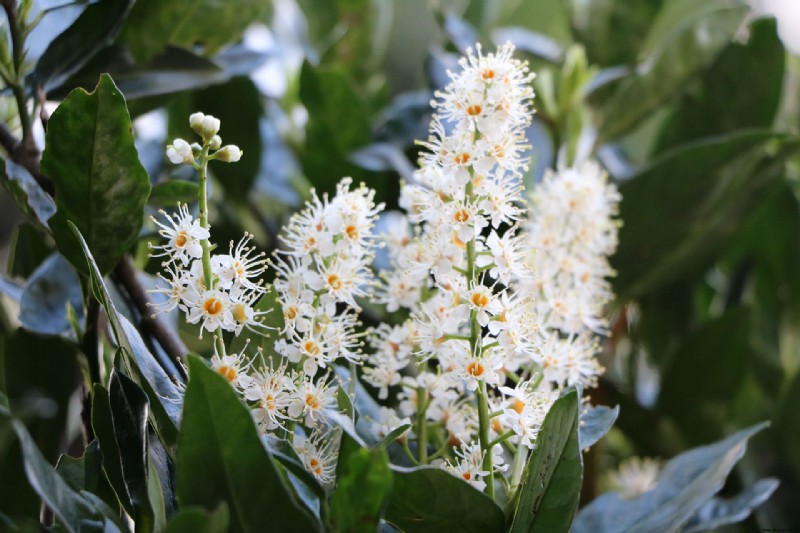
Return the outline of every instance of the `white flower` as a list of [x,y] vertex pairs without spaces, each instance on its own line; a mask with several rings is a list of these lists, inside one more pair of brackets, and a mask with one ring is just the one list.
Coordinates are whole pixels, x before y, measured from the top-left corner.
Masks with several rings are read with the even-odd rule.
[[293,447],[302,461],[307,471],[313,475],[323,486],[332,486],[334,482],[337,462],[338,446],[338,440],[334,436],[328,435],[327,441],[319,432],[313,432],[309,438],[298,435],[294,435]]
[[151,250],[160,250],[159,254],[151,252],[151,257],[168,257],[168,261],[180,261],[184,267],[188,265],[190,260],[202,257],[202,248],[201,241],[208,239],[210,235],[209,231],[201,226],[199,222],[189,213],[187,204],[178,204],[178,213],[173,215],[169,214],[162,210],[160,214],[166,219],[166,224],[153,217],[150,218],[159,228],[159,234],[168,241],[165,245],[151,246]]
[[613,486],[620,494],[623,499],[632,499],[638,497],[652,488],[656,483],[661,467],[660,461],[650,458],[632,457],[622,462],[617,471],[610,474],[610,480]]
[[243,350],[241,353],[220,356],[216,351],[215,345],[215,352],[210,361],[211,366],[215,371],[226,379],[234,387],[241,390],[245,389],[251,385],[252,379],[246,372],[250,367],[250,363],[245,355]]
[[176,138],[171,145],[167,146],[166,155],[172,164],[180,164],[182,163],[192,165],[196,161],[191,147],[188,142],[180,138]]
[[231,242],[229,246],[229,254],[220,254],[212,257],[213,270],[218,274],[220,288],[231,289],[235,284],[251,290],[263,291],[263,286],[250,280],[259,278],[266,271],[267,263],[264,252],[253,255],[255,248],[247,246],[253,238],[252,234],[246,233],[236,246]]
[[485,453],[482,452],[479,444],[465,444],[461,443],[460,449],[455,449],[456,459],[455,464],[447,462],[443,465],[444,469],[456,477],[459,477],[477,489],[481,491],[487,486],[483,478],[489,475],[489,472],[482,469],[482,464]]
[[243,395],[248,401],[255,402],[257,406],[251,413],[259,427],[265,430],[273,430],[283,426],[283,421],[288,418],[285,412],[291,401],[295,389],[293,381],[286,373],[286,367],[282,365],[276,369],[272,368],[255,373],[252,377],[250,384],[243,391]]
[[194,324],[201,323],[201,337],[203,329],[212,333],[221,328],[225,330],[232,331],[237,327],[232,314],[232,307],[228,292],[212,289],[200,291],[189,290],[184,300],[187,307],[187,322]]
[[301,421],[308,427],[313,427],[319,423],[327,420],[327,411],[333,408],[335,401],[336,388],[325,382],[325,378],[320,379],[316,383],[306,377],[297,388],[288,407],[287,415],[296,420]]

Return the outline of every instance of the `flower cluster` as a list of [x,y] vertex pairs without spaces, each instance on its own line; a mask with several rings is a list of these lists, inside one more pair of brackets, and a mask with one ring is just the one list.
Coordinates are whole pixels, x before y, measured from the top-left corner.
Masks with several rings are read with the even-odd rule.
[[[220,148],[219,119],[199,113],[190,116],[190,125],[203,139],[203,143],[190,145],[178,138],[167,149],[167,157],[175,164],[189,164],[198,170],[200,218],[194,218],[186,205],[180,205],[177,214],[163,213],[162,220],[153,219],[166,243],[152,247],[152,256],[164,258],[162,280],[167,284],[153,291],[167,297],[155,306],[158,313],[178,308],[185,312],[186,320],[215,335],[214,354],[209,364],[224,377],[250,406],[253,418],[266,440],[281,439],[291,443],[308,470],[324,485],[332,484],[340,433],[331,429],[330,413],[337,410],[337,392],[343,389],[331,366],[338,360],[355,364],[362,358],[356,298],[366,296],[374,282],[369,266],[373,259],[373,226],[382,205],[374,205],[374,192],[362,185],[351,190],[352,179],[342,179],[333,198],[315,195],[302,212],[293,215],[281,236],[284,246],[272,263],[276,276],[273,289],[260,282],[270,262],[250,245],[253,237],[247,233],[237,245],[231,243],[228,254],[213,254],[207,217],[207,162],[216,159],[233,162],[242,155],[234,145]],[[238,336],[245,328],[264,335],[269,328],[262,322],[272,307],[283,314],[276,341],[262,335],[255,353],[248,353],[249,338],[235,353],[226,346],[221,332],[229,331]],[[262,298],[273,306],[258,306]]]
[[541,273],[540,229],[557,227],[566,216],[577,228],[560,227],[558,259],[574,265],[585,309],[564,311],[601,326],[602,309],[611,294],[603,278],[611,273],[604,256],[614,250],[615,226],[609,221],[617,198],[606,188],[606,203],[600,206],[583,183],[578,185],[585,197],[539,207],[541,195],[556,187],[573,188],[564,181],[548,176],[538,196],[534,196],[531,216],[524,212],[522,177],[528,163],[525,131],[532,119],[532,75],[525,64],[513,58],[513,47],[507,44],[493,54],[470,51],[445,89],[436,94],[430,132],[414,183],[405,184],[399,201],[407,214],[388,217],[384,237],[392,268],[381,273],[383,283],[377,297],[389,311],[408,308],[409,319],[398,325],[383,324],[369,333],[373,350],[362,373],[365,381],[377,389],[381,399],[397,391],[398,410],[384,408],[374,426],[381,437],[411,420],[417,453],[410,452],[408,433],[401,438],[413,463],[440,462],[442,467],[493,496],[495,474],[500,474],[512,490],[518,485],[528,451],[534,448],[541,423],[563,388],[579,382],[590,385],[600,369],[593,359],[597,346],[592,336],[565,327],[567,317],[555,313],[541,297],[551,272]]

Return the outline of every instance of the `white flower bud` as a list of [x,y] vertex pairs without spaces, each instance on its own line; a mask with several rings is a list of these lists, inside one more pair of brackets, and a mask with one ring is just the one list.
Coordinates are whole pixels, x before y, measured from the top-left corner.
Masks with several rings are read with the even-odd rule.
[[203,123],[205,116],[202,112],[197,112],[190,115],[189,120],[190,125],[193,130],[199,135],[203,136]]
[[203,116],[202,125],[202,132],[201,134],[205,140],[209,140],[213,138],[218,132],[220,128],[220,120],[210,115]]
[[173,144],[167,147],[166,154],[169,160],[174,164],[182,164],[180,163],[190,164],[194,164],[194,157],[191,146],[185,140],[178,138],[173,141]]
[[221,137],[217,135],[215,135],[210,139],[209,144],[209,148],[212,150],[217,150],[220,148],[221,144]]
[[235,162],[239,161],[243,153],[238,146],[234,145],[227,145],[221,149],[215,154],[217,159],[224,162]]

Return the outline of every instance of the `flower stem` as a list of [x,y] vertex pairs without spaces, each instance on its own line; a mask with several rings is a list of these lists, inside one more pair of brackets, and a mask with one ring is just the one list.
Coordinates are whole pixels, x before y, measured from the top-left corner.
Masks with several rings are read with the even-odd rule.
[[419,464],[428,464],[427,441],[427,428],[425,412],[427,409],[427,388],[419,385],[417,388],[417,405],[418,409],[417,418],[417,440]]
[[512,467],[512,474],[511,485],[509,493],[509,499],[513,497],[519,486],[526,461],[527,457],[527,448],[520,442],[515,452]]
[[480,380],[477,396],[478,402],[479,428],[479,439],[482,451],[484,452],[484,456],[482,465],[482,469],[489,472],[489,480],[486,487],[486,493],[494,500],[494,481],[493,460],[492,447],[489,438],[490,420],[488,406],[488,397],[485,380]]
[[[199,218],[200,224],[204,229],[209,229],[208,216],[208,203],[207,170],[209,147],[206,143],[202,150],[198,171],[198,175],[199,195],[198,199],[199,203]],[[210,258],[210,245],[208,239],[201,239],[203,275],[206,289],[212,289],[212,274]]]

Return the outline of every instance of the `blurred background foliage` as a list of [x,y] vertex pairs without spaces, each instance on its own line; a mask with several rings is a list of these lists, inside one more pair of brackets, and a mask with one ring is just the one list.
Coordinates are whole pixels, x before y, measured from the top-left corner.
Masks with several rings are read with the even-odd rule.
[[[195,177],[165,162],[164,144],[175,137],[189,137],[187,115],[198,109],[222,119],[224,140],[242,147],[246,155],[238,165],[212,165],[212,211],[215,239],[221,243],[252,231],[260,248],[273,251],[278,230],[314,188],[325,193],[347,174],[377,190],[379,199],[395,210],[401,180],[410,178],[420,148],[413,141],[426,138],[432,93],[448,82],[447,71],[468,46],[512,41],[536,73],[537,114],[529,133],[533,161],[525,182],[532,188],[546,168],[597,157],[619,185],[622,192],[620,246],[615,258],[613,326],[602,361],[607,370],[592,402],[621,407],[612,433],[586,456],[584,504],[606,487],[602,473],[630,454],[666,458],[767,418],[773,424],[755,438],[722,493],[730,495],[768,475],[781,479],[780,487],[741,530],[800,525],[800,371],[800,60],[778,37],[789,30],[740,0],[247,0],[215,1],[101,0],[85,2],[33,1],[28,20],[39,20],[29,31],[17,81],[44,118],[77,86],[93,91],[102,73],[109,73],[128,104],[141,165],[117,163],[148,178],[151,191],[132,191],[148,212],[196,197]],[[49,182],[24,170],[24,153],[8,151],[5,166],[2,230],[8,269],[0,282],[3,298],[0,386],[47,460],[53,464],[64,451],[80,456],[86,443],[80,424],[84,372],[104,372],[91,367],[92,310],[83,304],[79,274],[54,251],[82,256],[76,242],[41,230],[56,209],[45,195]],[[106,205],[105,216],[86,224],[125,224],[137,234],[129,240],[99,234],[90,245],[122,314],[135,324],[148,318],[125,287],[117,261],[130,249],[141,283],[150,284],[158,265],[147,257],[147,244],[157,236],[152,225]],[[31,491],[7,481],[24,476],[9,426],[0,435],[0,512],[36,521],[40,505]],[[11,89],[0,98],[0,115],[16,137],[26,137]],[[145,327],[144,340],[171,374],[177,371]],[[211,348],[186,331],[182,340],[195,352],[208,354]],[[40,149],[44,144],[41,120],[29,132]],[[3,54],[9,56],[13,39],[5,22]],[[101,355],[109,363],[115,355],[107,342]]]

